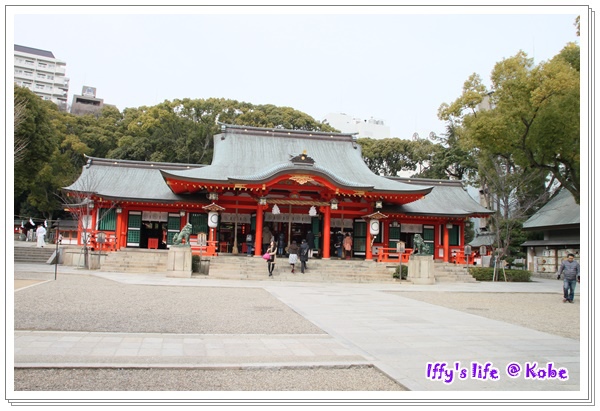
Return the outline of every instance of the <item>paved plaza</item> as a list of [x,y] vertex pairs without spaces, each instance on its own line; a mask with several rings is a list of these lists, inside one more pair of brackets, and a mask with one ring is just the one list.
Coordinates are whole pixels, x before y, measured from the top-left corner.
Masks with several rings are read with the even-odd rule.
[[[248,318],[233,319],[224,317],[224,324],[198,322],[198,327],[207,326],[201,333],[185,327],[194,321],[188,319],[157,332],[151,322],[144,324],[142,313],[131,332],[117,323],[127,321],[114,314],[114,329],[94,329],[84,321],[71,325],[48,318],[49,330],[33,325],[21,329],[18,324],[36,320],[15,312],[14,365],[18,368],[173,368],[213,370],[224,369],[249,369],[340,368],[373,366],[408,391],[442,391],[448,394],[475,391],[488,398],[502,400],[508,397],[502,391],[527,392],[527,398],[541,400],[586,398],[581,373],[580,341],[577,335],[570,338],[508,321],[490,318],[467,302],[463,310],[435,304],[435,298],[453,295],[506,295],[505,305],[542,303],[528,295],[542,296],[551,306],[540,306],[539,310],[547,311],[547,318],[561,317],[561,311],[570,310],[568,326],[578,328],[571,318],[578,318],[583,304],[578,290],[575,304],[562,304],[560,281],[537,278],[531,283],[441,283],[431,286],[420,286],[403,283],[385,284],[313,283],[169,278],[159,274],[145,275],[101,272],[58,266],[58,274],[62,280],[76,283],[80,277],[99,282],[97,288],[101,294],[103,285],[120,284],[121,298],[127,298],[128,286],[142,300],[141,292],[154,292],[162,286],[181,294],[178,301],[187,301],[184,291],[201,290],[206,293],[240,293],[228,303],[233,305],[247,293],[250,300],[257,297],[251,309],[242,307],[239,312],[252,311]],[[42,287],[52,286],[54,266],[30,264],[15,264],[15,308],[26,307],[27,293],[42,292]],[[252,324],[252,317],[272,324]],[[71,297],[67,289],[62,296],[66,304]],[[136,301],[132,300],[130,306],[121,310],[135,310]],[[102,320],[93,319],[93,323],[102,326]]]

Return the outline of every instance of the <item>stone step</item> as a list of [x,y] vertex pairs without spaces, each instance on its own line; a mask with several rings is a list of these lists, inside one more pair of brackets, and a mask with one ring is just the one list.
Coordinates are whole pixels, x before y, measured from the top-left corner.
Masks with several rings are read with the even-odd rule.
[[[300,261],[295,266],[295,273],[291,274],[291,267],[286,257],[277,258],[273,277],[268,277],[267,264],[262,258],[256,256],[250,257],[243,255],[221,255],[217,257],[202,257],[202,264],[209,264],[209,275],[194,273],[193,277],[204,278],[250,280],[298,281],[319,282],[352,282],[357,283],[380,282],[396,282],[400,280],[392,278],[397,265],[386,263],[377,263],[373,261],[355,260],[340,260],[333,258],[331,260],[309,259],[308,268],[303,275],[300,271]],[[146,273],[163,272],[167,270],[168,250],[123,249],[116,252],[108,252],[100,269],[104,271],[115,272]],[[464,266],[446,263],[436,263],[434,266],[436,281],[441,282],[476,282],[468,273]]]
[[14,262],[39,263],[46,263],[51,257],[55,251],[54,247],[49,246],[49,247],[38,248],[36,247],[14,247]]

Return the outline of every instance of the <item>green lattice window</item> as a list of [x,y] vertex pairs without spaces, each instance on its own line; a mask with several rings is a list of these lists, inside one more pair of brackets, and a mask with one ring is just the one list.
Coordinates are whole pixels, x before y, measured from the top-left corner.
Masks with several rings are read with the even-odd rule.
[[192,234],[197,234],[203,232],[208,234],[208,215],[205,213],[191,213],[189,221],[192,225]]
[[130,214],[128,220],[128,228],[138,228],[138,230],[141,226],[141,213],[140,215],[136,215]]
[[388,247],[393,248],[395,248],[397,244],[401,237],[400,228],[401,227],[390,227],[389,230]]
[[128,220],[127,243],[129,245],[139,245],[140,239],[140,230],[142,221],[142,217],[140,212],[130,212],[128,216]]
[[435,235],[434,228],[432,227],[424,227],[423,231],[423,235],[422,235],[424,240],[428,245],[429,246],[429,250],[427,254],[432,255],[433,255],[434,251],[434,243]]
[[453,225],[452,229],[448,230],[449,232],[449,245],[452,246],[456,246],[460,245],[460,233],[459,226],[455,225]]
[[128,230],[127,237],[127,243],[139,243],[140,241],[140,231],[138,230]]
[[355,221],[353,227],[353,251],[355,252],[364,253],[366,250],[366,241],[367,225],[365,221]]
[[116,230],[116,221],[117,217],[116,213],[114,209],[100,209],[100,215],[102,219],[99,223],[98,228],[101,231],[112,231]]

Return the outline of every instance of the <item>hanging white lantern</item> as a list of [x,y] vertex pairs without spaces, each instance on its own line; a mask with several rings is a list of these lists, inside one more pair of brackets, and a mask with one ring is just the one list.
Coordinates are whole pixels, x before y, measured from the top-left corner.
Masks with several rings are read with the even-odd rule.
[[373,219],[370,222],[370,231],[371,235],[378,235],[379,233],[379,220]]
[[273,215],[277,215],[280,214],[280,210],[278,206],[276,205],[278,204],[275,204],[272,209],[272,213]]
[[218,213],[214,211],[212,211],[208,213],[208,226],[212,228],[216,228],[218,225],[218,219],[219,221]]
[[311,208],[309,210],[309,215],[313,217],[317,215],[317,211],[315,207],[316,206],[311,206]]

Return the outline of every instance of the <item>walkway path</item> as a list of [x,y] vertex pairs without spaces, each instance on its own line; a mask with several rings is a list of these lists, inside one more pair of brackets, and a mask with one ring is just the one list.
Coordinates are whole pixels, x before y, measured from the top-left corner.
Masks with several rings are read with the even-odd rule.
[[[64,272],[89,274],[123,283],[201,287],[258,287],[266,290],[327,333],[305,335],[186,335],[19,331],[15,332],[15,366],[149,366],[158,367],[181,366],[204,367],[283,366],[325,365],[336,366],[371,363],[410,390],[469,391],[578,391],[580,383],[580,341],[565,338],[403,297],[393,291],[423,291],[556,293],[557,281],[538,279],[531,283],[494,283],[456,284],[450,283],[422,286],[398,284],[327,284],[168,278],[158,275],[136,275],[85,271],[59,266],[59,275]],[[53,266],[19,264],[15,270],[42,274],[53,272]],[[542,379],[537,367],[527,371],[528,364],[546,368],[549,362],[557,372],[556,378]],[[507,368],[510,364],[521,369],[516,378],[509,378]],[[476,362],[476,374],[481,370],[481,379],[472,377],[472,362]],[[453,383],[444,383],[438,367],[443,364],[446,372],[443,377]],[[560,370],[567,375],[568,379],[558,379]],[[547,399],[548,395],[539,393],[539,399]],[[495,367],[498,379],[491,379]],[[432,370],[427,378],[428,363]]]

